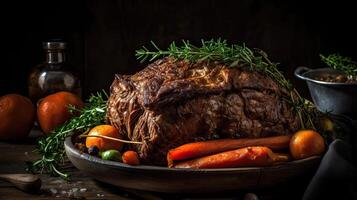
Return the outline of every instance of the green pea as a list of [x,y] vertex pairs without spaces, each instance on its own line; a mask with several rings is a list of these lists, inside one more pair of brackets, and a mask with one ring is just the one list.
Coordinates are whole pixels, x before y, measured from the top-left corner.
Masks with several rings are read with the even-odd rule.
[[120,161],[121,161],[121,153],[119,151],[115,150],[108,150],[101,153],[101,155],[102,159],[105,160]]

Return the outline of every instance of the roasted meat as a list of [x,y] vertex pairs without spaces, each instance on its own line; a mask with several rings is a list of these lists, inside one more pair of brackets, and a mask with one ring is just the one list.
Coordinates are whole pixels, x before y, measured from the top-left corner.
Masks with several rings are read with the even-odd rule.
[[189,142],[221,138],[232,138],[259,137],[290,134],[299,128],[298,118],[289,105],[287,92],[269,77],[259,72],[243,67],[229,67],[221,63],[208,61],[192,62],[165,57],[151,64],[141,71],[133,75],[116,75],[111,88],[107,116],[108,122],[120,130],[124,137],[130,140],[143,142],[143,144],[129,146],[137,151],[143,163],[161,165],[166,165],[166,153],[170,149]]

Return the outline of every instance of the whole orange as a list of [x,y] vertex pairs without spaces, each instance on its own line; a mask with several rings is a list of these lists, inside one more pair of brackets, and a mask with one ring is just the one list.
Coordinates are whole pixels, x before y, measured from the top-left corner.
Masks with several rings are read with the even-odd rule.
[[323,137],[318,133],[312,130],[303,130],[296,132],[292,137],[290,141],[290,151],[293,158],[297,159],[301,159],[316,155],[318,155],[322,154],[325,150],[325,145]]
[[0,97],[0,140],[10,140],[23,139],[27,137],[30,131],[34,124],[35,116],[35,108],[31,101],[26,97],[16,94],[10,94]]
[[[118,150],[120,151],[123,145],[123,143],[119,141],[116,141],[108,139],[96,137],[87,137],[86,140],[86,147],[89,148],[92,146],[97,146],[100,151],[103,151],[113,149]],[[88,134],[89,136],[94,135],[107,136],[115,138],[122,139],[122,138],[118,130],[114,127],[110,125],[99,125],[93,128],[92,128]]]
[[83,108],[84,104],[80,98],[74,94],[69,92],[58,92],[41,99],[37,109],[37,113],[38,121],[40,125],[43,132],[47,134],[64,123],[72,117],[72,114],[68,111],[69,105],[72,105],[79,109]]

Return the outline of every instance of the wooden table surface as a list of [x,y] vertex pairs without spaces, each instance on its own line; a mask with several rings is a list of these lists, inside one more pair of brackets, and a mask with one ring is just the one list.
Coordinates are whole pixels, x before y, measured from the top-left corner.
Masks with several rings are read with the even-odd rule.
[[[128,190],[101,183],[94,180],[82,173],[75,168],[69,163],[68,169],[72,175],[71,180],[68,182],[58,177],[52,177],[46,174],[40,175],[42,182],[41,192],[34,194],[30,194],[19,190],[7,182],[0,181],[0,200],[27,199],[39,200],[40,199],[92,199],[151,199],[155,200],[166,199],[183,199],[187,200],[192,199],[212,199],[243,199],[247,193],[252,192],[258,195],[259,199],[300,199],[307,185],[311,175],[307,175],[307,178],[299,178],[288,184],[283,184],[277,188],[270,188],[253,191],[236,191],[217,194],[162,194],[139,191]],[[0,142],[0,174],[9,173],[28,173],[25,171],[26,165],[26,161],[33,161],[40,156],[33,153],[36,144],[35,139],[20,143],[10,143]]]

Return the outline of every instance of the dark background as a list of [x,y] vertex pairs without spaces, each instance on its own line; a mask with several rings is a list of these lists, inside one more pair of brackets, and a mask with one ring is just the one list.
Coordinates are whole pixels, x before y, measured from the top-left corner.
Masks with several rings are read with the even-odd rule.
[[11,93],[19,93],[27,95],[27,77],[31,69],[44,60],[41,42],[48,39],[61,38],[68,42],[68,59],[72,66],[79,74],[82,81],[84,97],[87,97],[90,93],[109,88],[115,73],[128,74],[134,73],[146,66],[136,61],[134,54],[136,49],[148,44],[151,39],[164,48],[172,41],[179,41],[186,38],[197,44],[201,39],[222,38],[227,39],[230,43],[245,42],[247,46],[263,49],[270,55],[271,60],[281,63],[280,68],[285,74],[306,97],[308,94],[304,82],[298,81],[293,77],[293,71],[297,66],[302,65],[314,68],[322,66],[319,57],[319,53],[327,54],[336,52],[357,59],[356,42],[357,32],[355,28],[357,16],[352,1],[317,2],[304,0],[294,1],[238,0],[240,1],[198,0],[194,1],[182,0],[175,1],[151,0],[63,1],[13,1],[3,2],[0,8],[1,18],[1,50],[0,95]]

